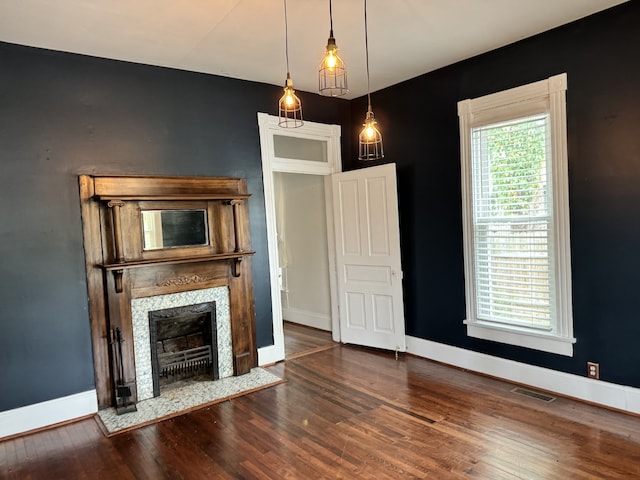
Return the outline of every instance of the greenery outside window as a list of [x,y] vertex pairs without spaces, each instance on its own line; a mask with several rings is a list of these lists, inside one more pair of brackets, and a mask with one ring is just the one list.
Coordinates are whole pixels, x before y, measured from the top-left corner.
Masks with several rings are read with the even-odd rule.
[[458,102],[461,133],[461,151],[467,316],[465,322],[470,336],[571,356],[574,342],[571,303],[571,284],[569,240],[566,131],[566,73],[542,81],[479,98]]

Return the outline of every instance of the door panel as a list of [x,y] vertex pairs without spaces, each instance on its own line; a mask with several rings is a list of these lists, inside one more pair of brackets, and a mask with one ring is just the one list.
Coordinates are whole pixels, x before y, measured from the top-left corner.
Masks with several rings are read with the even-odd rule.
[[400,252],[395,163],[331,175],[333,197],[340,324],[341,342],[401,351],[406,351],[402,289],[402,272],[400,258]]
[[358,200],[359,196],[357,179],[356,181],[346,181],[341,183],[339,189],[339,203],[340,207],[335,213],[339,212],[340,225],[340,229],[342,236],[342,255],[346,256],[351,255],[360,256],[361,252],[361,242]]
[[375,178],[367,178],[365,181],[366,188],[367,210],[367,221],[369,241],[369,256],[390,256],[388,232],[386,223],[377,219],[388,217],[387,208],[388,201],[386,187],[386,177],[377,177]]
[[373,283],[379,283],[390,284],[391,280],[391,268],[388,266],[377,266],[355,265],[347,264],[345,267],[345,281],[350,282],[367,281]]
[[364,330],[366,322],[365,321],[366,316],[365,309],[365,294],[358,292],[346,292],[347,312],[346,324],[348,329]]
[[381,333],[393,333],[393,300],[391,296],[386,295],[372,294],[373,305],[374,325],[374,331]]

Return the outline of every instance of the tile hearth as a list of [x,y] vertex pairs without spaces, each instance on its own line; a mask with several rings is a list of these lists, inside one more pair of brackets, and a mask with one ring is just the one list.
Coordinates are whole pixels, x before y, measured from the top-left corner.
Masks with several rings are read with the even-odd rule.
[[98,416],[110,435],[115,433],[151,423],[158,420],[170,418],[179,415],[199,406],[203,406],[284,382],[281,378],[258,367],[253,369],[248,374],[215,380],[179,382],[176,387],[170,386],[163,390],[161,396],[142,401],[137,404],[137,411],[120,415],[116,413],[115,408],[109,408],[98,411]]

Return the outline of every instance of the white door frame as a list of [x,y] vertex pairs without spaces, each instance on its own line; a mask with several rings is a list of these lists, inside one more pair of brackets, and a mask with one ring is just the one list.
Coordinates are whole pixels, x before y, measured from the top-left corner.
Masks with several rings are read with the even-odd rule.
[[[340,341],[339,318],[337,303],[337,282],[335,268],[335,248],[332,197],[328,175],[342,171],[340,144],[341,129],[340,125],[329,125],[305,121],[302,127],[291,129],[278,127],[278,117],[258,112],[258,122],[260,137],[269,261],[269,273],[271,288],[273,335],[274,344],[258,349],[258,364],[265,366],[285,359],[282,305],[278,275],[278,250],[274,182],[272,173],[277,172],[321,175],[325,176],[325,200],[327,207],[327,227],[330,289],[331,295],[331,322],[334,341]],[[289,136],[327,142],[327,162],[308,161],[274,157],[273,135]]]

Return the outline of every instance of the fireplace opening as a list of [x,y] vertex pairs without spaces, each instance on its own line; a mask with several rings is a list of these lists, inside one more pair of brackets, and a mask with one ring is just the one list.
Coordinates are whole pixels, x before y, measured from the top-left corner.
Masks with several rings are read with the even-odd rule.
[[218,363],[217,332],[215,306],[215,301],[153,311],[149,311],[149,325],[153,387],[153,397],[160,396],[160,388],[172,383],[189,378],[205,375],[213,381],[219,378]]

